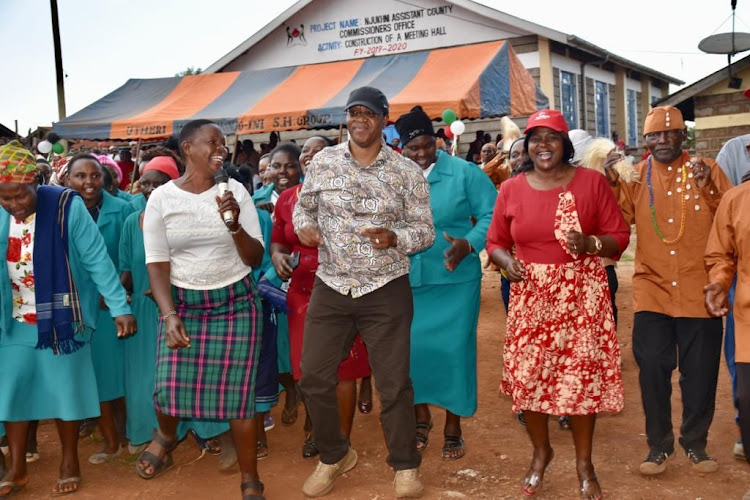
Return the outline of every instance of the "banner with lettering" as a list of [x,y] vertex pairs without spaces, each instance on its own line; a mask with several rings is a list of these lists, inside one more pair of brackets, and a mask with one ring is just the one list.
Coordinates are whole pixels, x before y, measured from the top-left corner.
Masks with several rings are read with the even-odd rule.
[[[278,131],[337,127],[345,122],[345,103],[352,89],[367,85],[381,89],[389,99],[392,120],[419,103],[432,118],[438,119],[445,108],[451,108],[463,119],[503,116],[527,116],[548,103],[507,42],[496,41],[449,48],[311,65],[240,72],[230,72],[157,79],[132,79],[110,94],[54,125],[55,132],[68,139],[155,139],[177,134],[188,121],[202,118],[214,120],[228,136]],[[290,28],[290,37],[296,39],[306,35],[298,29],[297,33]]]

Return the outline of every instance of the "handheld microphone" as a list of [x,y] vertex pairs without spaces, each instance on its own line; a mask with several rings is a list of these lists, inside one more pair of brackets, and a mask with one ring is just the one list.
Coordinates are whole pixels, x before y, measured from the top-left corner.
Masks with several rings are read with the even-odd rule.
[[[214,177],[215,182],[218,187],[219,193],[221,197],[228,191],[228,184],[229,176],[223,168],[217,171]],[[235,223],[234,216],[231,210],[227,210],[222,213],[222,217],[224,222],[227,227],[232,227]]]

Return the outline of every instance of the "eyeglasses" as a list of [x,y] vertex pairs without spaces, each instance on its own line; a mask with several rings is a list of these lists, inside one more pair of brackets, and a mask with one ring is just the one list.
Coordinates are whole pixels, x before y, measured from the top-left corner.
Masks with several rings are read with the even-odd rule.
[[678,129],[674,129],[670,130],[645,134],[644,137],[647,141],[654,141],[659,140],[662,136],[662,134],[666,134],[666,137],[670,139],[678,139],[683,137],[683,131]]
[[353,119],[362,119],[373,120],[380,115],[368,109],[360,110],[355,109],[351,109],[347,111],[348,116]]

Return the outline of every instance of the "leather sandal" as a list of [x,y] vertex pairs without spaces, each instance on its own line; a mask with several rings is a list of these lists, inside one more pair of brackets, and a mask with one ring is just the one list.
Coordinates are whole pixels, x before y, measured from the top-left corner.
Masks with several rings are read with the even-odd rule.
[[269,447],[266,441],[257,441],[256,458],[258,460],[263,460],[269,456]]
[[[75,493],[79,491],[82,480],[81,476],[74,476],[64,479],[58,479],[56,484],[57,484],[58,491],[54,491],[50,494],[54,497],[63,496]],[[60,491],[60,488],[69,484],[73,484],[77,485],[75,488],[67,491]]]
[[[178,440],[176,439],[169,443],[157,430],[154,435],[153,441],[155,441],[163,448],[164,457],[162,458],[146,450],[143,451],[138,457],[136,465],[136,469],[139,475],[144,479],[151,480],[172,467],[174,463],[171,453],[178,445]],[[141,465],[141,462],[145,462],[153,467],[153,473],[149,474],[146,472],[146,468]]]
[[423,452],[427,447],[429,438],[429,434],[433,426],[433,422],[431,420],[428,422],[416,422],[416,428],[417,452]]
[[[250,480],[241,483],[241,492],[243,493],[242,500],[265,500],[263,493],[264,489],[264,485],[261,481],[257,480]],[[255,494],[244,495],[244,492],[247,489],[255,489],[261,491],[261,495]]]
[[445,460],[456,460],[462,458],[465,454],[465,444],[463,438],[460,436],[444,436],[444,445],[442,449],[442,458]]
[[549,458],[543,470],[539,472],[530,468],[529,472],[524,476],[521,488],[522,494],[526,497],[535,497],[542,491],[543,485],[544,473],[549,471],[551,462],[554,457],[554,450],[552,450]]
[[27,477],[25,481],[4,481],[0,482],[0,490],[2,490],[10,487],[10,490],[6,493],[0,496],[0,500],[4,500],[17,493],[23,490],[28,484],[30,479]]

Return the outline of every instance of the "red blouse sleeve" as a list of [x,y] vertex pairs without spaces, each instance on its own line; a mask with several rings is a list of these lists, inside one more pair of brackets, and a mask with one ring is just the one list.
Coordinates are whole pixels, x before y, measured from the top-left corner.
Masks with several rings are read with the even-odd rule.
[[494,250],[498,249],[511,250],[513,245],[513,241],[510,229],[510,219],[506,216],[505,209],[507,207],[508,187],[511,183],[507,181],[502,184],[494,206],[493,215],[488,231],[487,236],[486,250],[488,255],[491,255]]

